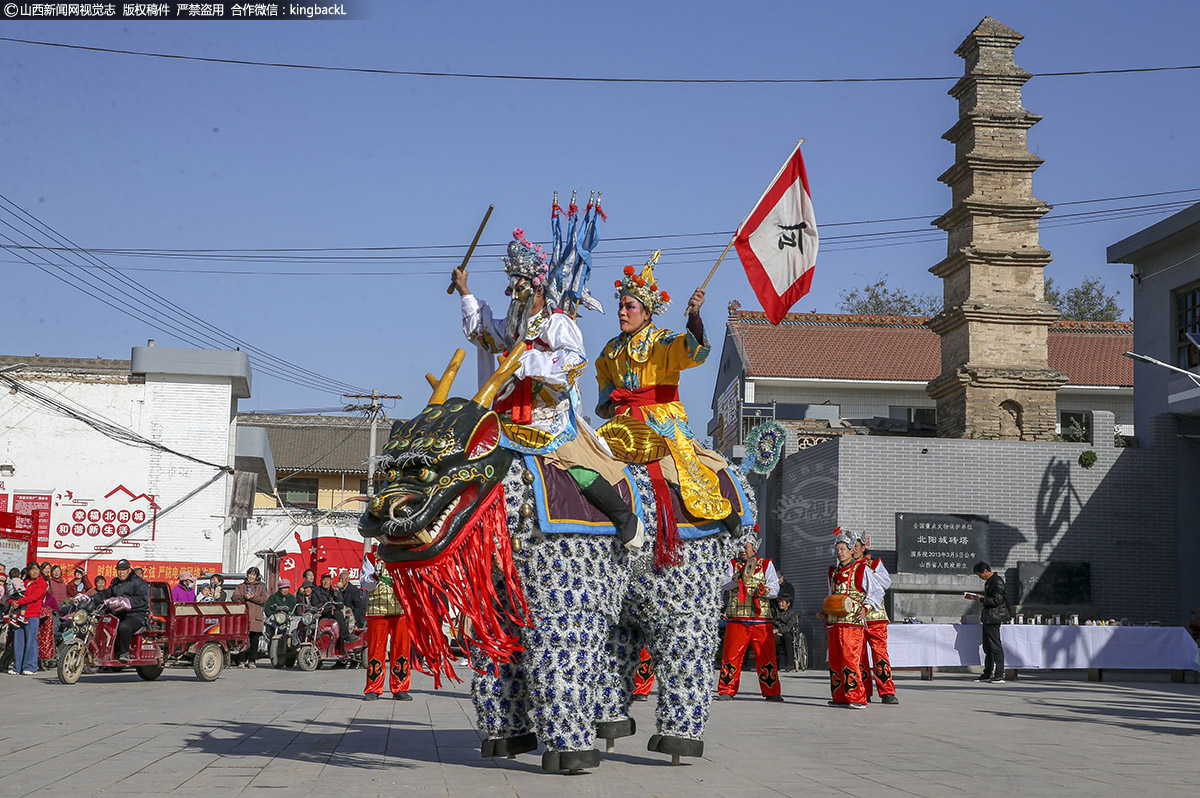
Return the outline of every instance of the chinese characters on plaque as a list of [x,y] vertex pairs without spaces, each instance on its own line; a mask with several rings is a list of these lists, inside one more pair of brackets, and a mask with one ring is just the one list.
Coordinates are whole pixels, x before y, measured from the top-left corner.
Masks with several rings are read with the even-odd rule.
[[897,571],[905,573],[920,573],[969,574],[976,562],[988,560],[988,516],[958,514],[896,513]]

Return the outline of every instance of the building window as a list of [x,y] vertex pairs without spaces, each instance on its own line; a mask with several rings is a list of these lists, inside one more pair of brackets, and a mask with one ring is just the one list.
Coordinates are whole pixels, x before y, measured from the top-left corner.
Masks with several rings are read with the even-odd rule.
[[1200,350],[1188,340],[1187,333],[1200,334],[1200,285],[1176,292],[1176,349],[1175,364],[1180,368],[1193,369],[1200,365]]
[[318,488],[319,480],[315,478],[290,478],[278,481],[277,494],[281,505],[309,508],[316,508],[318,503]]
[[[380,470],[376,472],[374,480],[374,490],[370,495],[378,495],[386,484],[386,471]],[[368,495],[368,480],[364,479],[359,479],[359,494],[364,496]]]
[[889,418],[907,421],[911,425],[920,425],[936,428],[936,408],[907,407],[899,406],[889,406]]
[[1091,436],[1090,423],[1090,413],[1083,411],[1061,411],[1060,416],[1060,435],[1064,440],[1074,442],[1088,442]]

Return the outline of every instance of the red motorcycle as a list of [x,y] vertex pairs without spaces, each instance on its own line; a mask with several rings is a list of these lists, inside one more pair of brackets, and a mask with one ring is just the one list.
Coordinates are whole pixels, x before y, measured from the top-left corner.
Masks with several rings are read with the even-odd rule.
[[327,610],[342,612],[341,606],[331,602],[318,607],[297,604],[292,618],[298,620],[288,637],[286,651],[282,639],[278,638],[278,653],[271,656],[272,662],[277,667],[294,662],[303,671],[314,671],[324,663],[366,667],[367,656],[365,630],[353,628],[353,618],[347,618],[345,622],[351,626],[351,637],[343,644],[338,639],[337,623],[333,618],[323,617]]
[[218,678],[230,655],[244,651],[249,647],[249,618],[244,602],[218,602],[203,604],[175,604],[170,600],[169,585],[164,582],[151,582],[150,618],[147,625],[132,636],[128,662],[118,661],[114,655],[118,618],[103,604],[78,608],[64,619],[70,625],[63,633],[63,642],[59,652],[57,671],[62,684],[75,684],[83,673],[92,673],[101,668],[119,670],[126,666],[134,668],[141,678],[150,681],[158,679],[167,664],[177,661],[190,662],[198,679],[210,682]]

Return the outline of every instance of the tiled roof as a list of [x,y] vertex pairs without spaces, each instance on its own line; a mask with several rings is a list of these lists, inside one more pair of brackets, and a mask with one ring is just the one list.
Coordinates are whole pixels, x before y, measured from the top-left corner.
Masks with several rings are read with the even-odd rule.
[[[770,324],[763,313],[730,308],[729,325],[745,361],[748,376],[854,380],[929,381],[941,373],[939,337],[923,325],[926,317],[853,315],[849,314],[788,314],[778,327]],[[1048,336],[1049,367],[1067,372],[1070,385],[1133,387],[1132,361],[1121,355],[1132,347],[1132,322],[1058,322],[1051,325]]]
[[[370,422],[362,417],[282,415],[275,414],[241,413],[238,417],[239,426],[265,428],[278,475],[286,475],[293,472],[352,473],[365,475],[370,443]],[[392,420],[380,420],[376,440],[377,451],[381,450],[387,440]]]

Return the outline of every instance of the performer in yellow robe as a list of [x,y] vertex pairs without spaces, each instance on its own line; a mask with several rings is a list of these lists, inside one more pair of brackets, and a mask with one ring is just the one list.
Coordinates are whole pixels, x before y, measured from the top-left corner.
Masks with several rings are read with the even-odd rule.
[[659,288],[652,269],[660,253],[656,252],[638,274],[632,265],[625,268],[625,278],[616,282],[621,334],[609,341],[596,363],[599,390],[598,416],[614,419],[599,430],[617,456],[632,462],[657,463],[665,480],[678,484],[685,509],[696,518],[720,520],[732,529],[741,524],[729,501],[721,496],[716,472],[728,466],[720,455],[698,444],[677,390],[682,371],[703,364],[711,351],[699,313],[706,293],[698,287],[688,302],[686,332],[679,333],[654,326],[653,317],[668,307],[671,297]]

